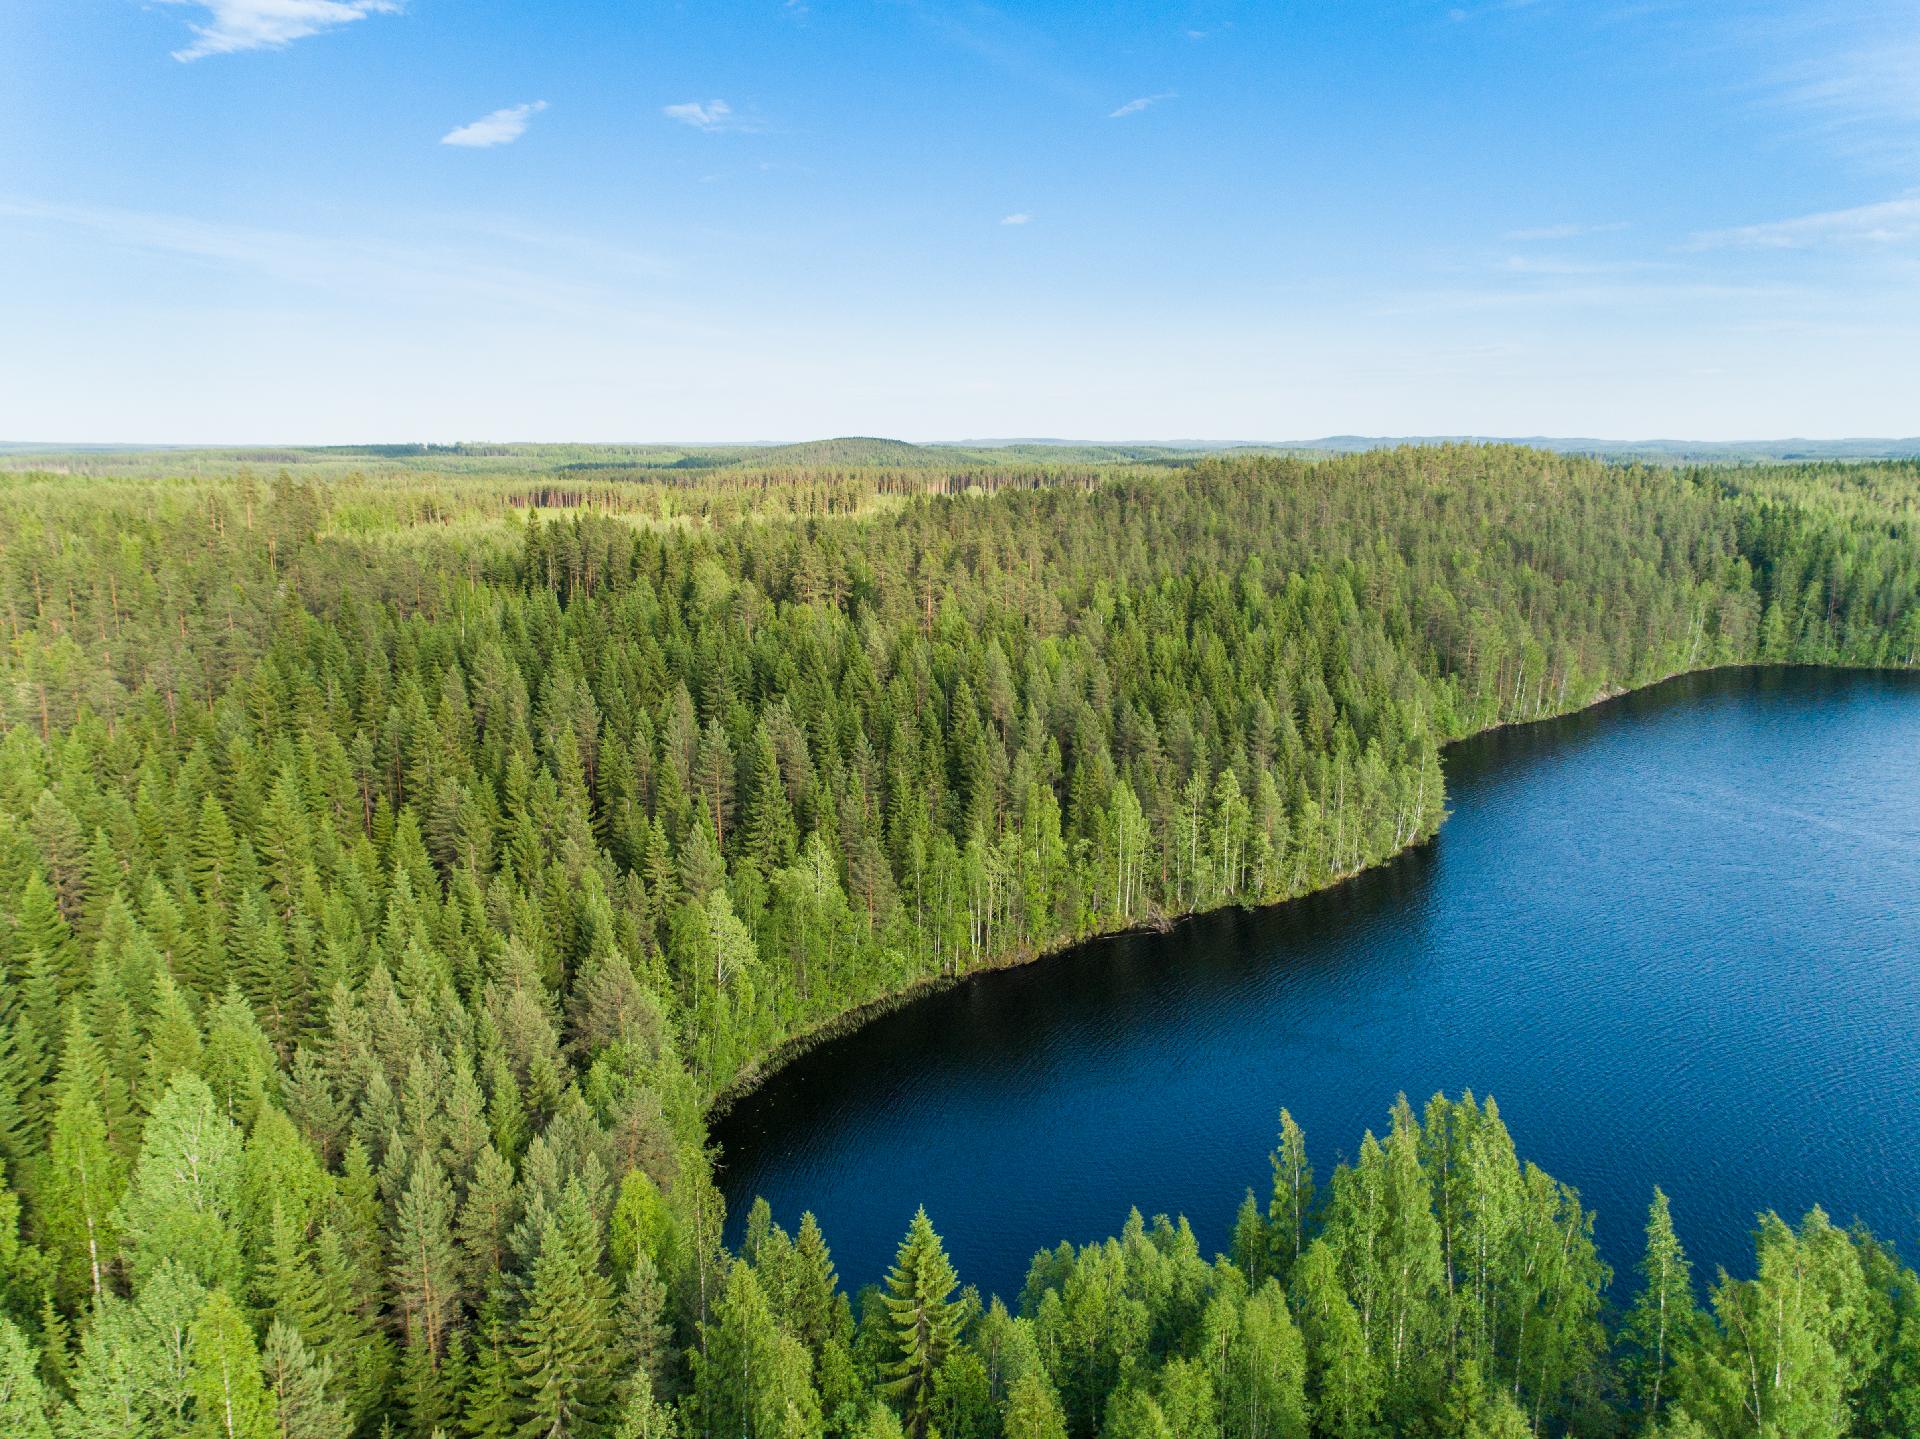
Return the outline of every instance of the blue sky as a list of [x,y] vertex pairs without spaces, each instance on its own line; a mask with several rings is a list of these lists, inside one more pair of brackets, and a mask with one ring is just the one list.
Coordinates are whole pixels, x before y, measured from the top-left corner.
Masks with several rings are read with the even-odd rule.
[[1352,432],[1742,437],[1920,432],[1920,7],[1908,0],[1396,0],[974,4],[961,0],[600,0],[10,0],[0,8],[0,439],[249,443],[488,439],[771,439],[830,434],[1256,439]]

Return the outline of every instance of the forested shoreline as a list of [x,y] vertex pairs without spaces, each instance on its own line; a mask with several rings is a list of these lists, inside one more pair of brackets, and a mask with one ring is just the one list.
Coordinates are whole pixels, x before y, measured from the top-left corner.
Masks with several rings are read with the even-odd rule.
[[[1168,916],[1306,894],[1430,836],[1445,814],[1439,745],[1491,725],[1547,717],[1684,670],[1749,661],[1912,666],[1920,652],[1914,465],[1675,471],[1458,445],[1311,462],[1259,457],[941,479],[858,469],[699,475],[671,486],[524,474],[261,479],[246,469],[101,482],[30,473],[0,478],[0,566],[8,629],[0,747],[0,1411],[19,1434],[783,1435],[1326,1435],[1581,1432],[1880,1434],[1920,1419],[1912,1275],[1871,1238],[1809,1219],[1760,1229],[1755,1281],[1720,1280],[1704,1313],[1657,1231],[1650,1289],[1674,1328],[1603,1324],[1603,1277],[1577,1197],[1516,1160],[1490,1104],[1403,1105],[1312,1203],[1297,1133],[1282,1139],[1271,1202],[1244,1210],[1229,1261],[1206,1263],[1181,1224],[1134,1225],[1112,1246],[1040,1257],[1015,1312],[962,1294],[927,1224],[915,1221],[888,1292],[849,1305],[816,1225],[789,1237],[755,1214],[740,1256],[725,1254],[704,1121],[711,1102],[799,1036],[892,995]],[[1781,1381],[1753,1383],[1762,1315]]]

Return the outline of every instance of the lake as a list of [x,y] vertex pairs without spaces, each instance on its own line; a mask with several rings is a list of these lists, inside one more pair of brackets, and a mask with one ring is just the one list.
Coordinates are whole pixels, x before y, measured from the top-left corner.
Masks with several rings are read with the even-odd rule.
[[1663,1185],[1698,1273],[1749,1267],[1755,1213],[1770,1206],[1795,1219],[1814,1202],[1920,1251],[1920,675],[1761,669],[1683,677],[1561,720],[1492,732],[1446,751],[1451,816],[1436,841],[1326,893],[1266,910],[1213,913],[1160,933],[1109,938],[928,996],[796,1059],[717,1123],[732,1241],[755,1194],[790,1228],[812,1208],[850,1288],[881,1278],[916,1205],[924,1202],[965,1281],[1012,1299],[1037,1248],[1117,1233],[1129,1210],[1188,1215],[1207,1254],[1222,1248],[1245,1188],[1265,1199],[1279,1108],[1293,1110],[1321,1176],[1384,1121],[1393,1095],[1471,1090],[1496,1097],[1521,1155],[1577,1188],[1597,1216],[1601,1253],[1630,1281],[1652,1186]]

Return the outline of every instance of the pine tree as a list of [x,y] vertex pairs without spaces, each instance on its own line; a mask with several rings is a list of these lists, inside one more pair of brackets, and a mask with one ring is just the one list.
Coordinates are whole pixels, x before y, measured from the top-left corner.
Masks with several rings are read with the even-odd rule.
[[963,1307],[949,1298],[959,1281],[923,1207],[917,1211],[887,1277],[884,1303],[893,1333],[894,1356],[887,1370],[886,1392],[901,1406],[912,1439],[924,1434],[934,1374],[957,1342]]
[[710,718],[701,733],[694,770],[694,789],[713,828],[717,849],[724,853],[734,809],[735,777],[736,763],[730,739],[718,718]]
[[410,1349],[422,1350],[428,1363],[435,1365],[445,1350],[448,1332],[459,1298],[456,1271],[457,1258],[452,1236],[453,1193],[437,1161],[429,1153],[417,1161],[395,1214],[390,1280]]
[[514,1176],[512,1166],[490,1142],[480,1149],[456,1224],[456,1254],[461,1285],[468,1295],[485,1295],[502,1269],[515,1213]]

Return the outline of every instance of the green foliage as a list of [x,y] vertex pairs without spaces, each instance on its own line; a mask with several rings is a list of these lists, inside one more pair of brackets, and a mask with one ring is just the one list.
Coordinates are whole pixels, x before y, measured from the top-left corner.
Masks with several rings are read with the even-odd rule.
[[1648,1218],[1645,1255],[1637,1268],[1642,1286],[1626,1318],[1621,1335],[1628,1350],[1624,1366],[1634,1400],[1650,1424],[1659,1423],[1664,1402],[1672,1397],[1673,1378],[1678,1357],[1689,1352],[1701,1333],[1701,1318],[1694,1292],[1691,1266],[1674,1231],[1667,1196],[1656,1187]]
[[819,1226],[755,1216],[740,1257],[725,1254],[704,1115],[788,1044],[875,1000],[1143,921],[1308,893],[1429,837],[1444,818],[1443,742],[1696,667],[1753,660],[1912,666],[1920,657],[1920,476],[1910,464],[1673,471],[1474,445],[1407,448],[1338,458],[930,448],[845,440],[780,454],[622,447],[371,449],[233,457],[81,456],[82,478],[11,466],[0,489],[0,1397],[7,1433],[484,1436],[1082,1439],[1104,1429],[1208,1438],[1603,1432],[1623,1416],[1654,1433],[1901,1433],[1920,1425],[1920,1285],[1890,1252],[1821,1218],[1762,1225],[1753,1279],[1720,1278],[1702,1311],[1661,1199],[1613,1367],[1590,1217],[1572,1192],[1517,1157],[1491,1100],[1404,1104],[1322,1184],[1285,1110],[1268,1190],[1242,1207],[1230,1255],[1209,1263],[1182,1221],[1132,1219],[1112,1241],[1040,1255],[1014,1313],[965,1293],[923,1213],[858,1330]]
[[194,1401],[194,1439],[273,1439],[276,1429],[277,1405],[273,1394],[266,1386],[253,1336],[240,1309],[221,1291],[215,1290],[207,1299],[193,1325],[190,1343],[190,1386]]
[[143,1285],[162,1264],[177,1263],[204,1285],[238,1287],[244,1265],[233,1218],[241,1176],[241,1135],[216,1105],[211,1090],[194,1074],[181,1074],[172,1081],[144,1132],[139,1155],[118,1216],[128,1263],[136,1287]]
[[950,1298],[959,1280],[923,1207],[917,1210],[887,1278],[884,1304],[892,1329],[893,1354],[887,1369],[886,1393],[903,1409],[911,1436],[924,1434],[934,1391],[934,1378],[958,1340],[964,1306]]
[[10,1321],[0,1316],[0,1432],[23,1439],[52,1439],[52,1430],[48,1422],[46,1395],[37,1371],[34,1352],[23,1333]]
[[704,1351],[693,1355],[694,1385],[692,1410],[701,1433],[757,1439],[797,1439],[818,1431],[821,1420],[818,1396],[811,1382],[810,1361],[802,1345],[777,1324],[764,1292],[750,1266],[741,1260],[732,1266],[712,1324],[703,1327]]

